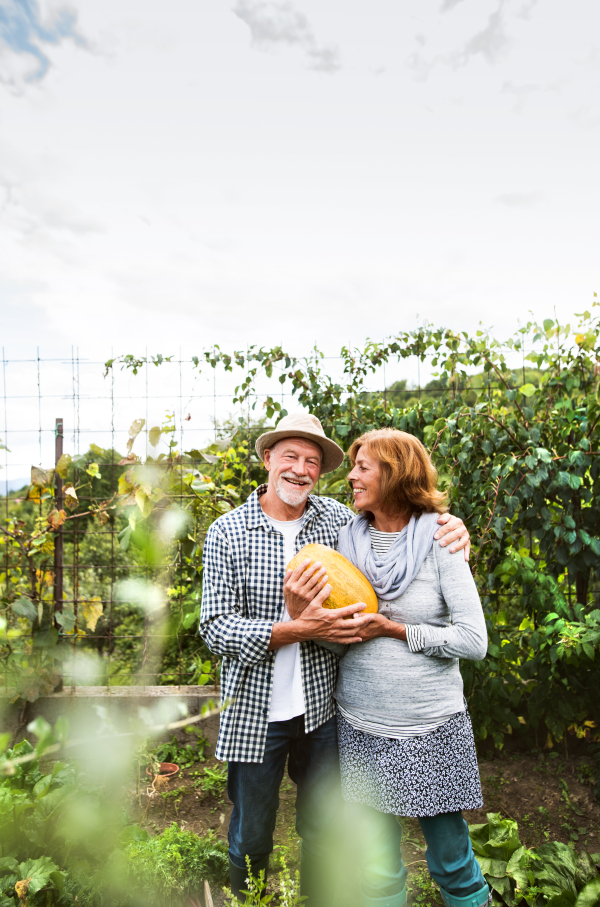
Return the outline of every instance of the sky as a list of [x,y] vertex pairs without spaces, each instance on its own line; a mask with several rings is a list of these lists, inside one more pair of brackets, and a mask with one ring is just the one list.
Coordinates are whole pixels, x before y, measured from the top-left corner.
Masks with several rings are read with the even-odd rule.
[[239,349],[249,343],[283,343],[300,351],[316,340],[331,348],[431,322],[471,331],[481,322],[507,336],[532,312],[538,318],[584,310],[598,286],[600,6],[591,0],[369,0],[173,0],[168,5],[154,0],[76,0],[72,3],[0,0],[0,292],[2,345],[11,356],[81,349],[81,354],[102,359],[123,352],[191,353],[214,343]]
[[[43,0],[0,0],[0,342],[5,358],[32,360],[7,370],[8,420],[15,451],[8,474],[23,476],[28,462],[47,462],[52,456],[54,418],[63,404],[39,401],[40,392],[59,401],[74,398],[71,351],[90,364],[126,353],[192,356],[217,343],[225,350],[278,343],[300,355],[316,342],[328,352],[426,323],[474,332],[480,324],[506,338],[530,317],[569,319],[590,306],[598,281],[600,6],[593,0],[293,0],[102,0]],[[107,392],[99,366],[88,366],[88,399]],[[43,366],[39,388],[34,365],[39,348],[41,358],[64,359],[64,366]],[[198,419],[207,426],[212,411],[210,378],[205,378],[206,405]],[[89,402],[85,416],[89,429],[108,420]],[[122,413],[121,431],[140,415],[137,403]],[[30,432],[34,445],[14,435],[20,429]],[[43,421],[44,450],[35,433]]]

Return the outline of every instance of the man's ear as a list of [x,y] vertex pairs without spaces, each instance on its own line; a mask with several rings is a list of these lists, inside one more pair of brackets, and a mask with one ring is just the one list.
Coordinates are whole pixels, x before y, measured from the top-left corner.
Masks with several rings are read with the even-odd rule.
[[271,466],[271,449],[265,449],[263,452],[264,458],[263,462],[266,469],[269,473]]

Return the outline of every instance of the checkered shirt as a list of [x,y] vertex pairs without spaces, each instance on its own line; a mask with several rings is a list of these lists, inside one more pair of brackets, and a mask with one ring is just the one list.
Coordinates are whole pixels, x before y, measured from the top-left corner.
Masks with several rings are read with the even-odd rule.
[[[246,762],[263,762],[274,671],[275,653],[269,647],[273,624],[282,619],[284,607],[283,582],[286,569],[283,537],[266,518],[258,500],[268,487],[264,484],[252,493],[245,504],[218,519],[209,529],[204,547],[203,594],[199,632],[211,651],[223,657],[221,676],[222,702],[233,701],[222,713],[216,755],[219,760]],[[337,656],[311,641],[300,643],[302,681],[305,705],[305,730],[309,733],[334,715],[333,694],[337,671]],[[338,532],[355,516],[347,507],[332,499],[310,495],[295,546],[295,551],[312,542],[336,547]]]

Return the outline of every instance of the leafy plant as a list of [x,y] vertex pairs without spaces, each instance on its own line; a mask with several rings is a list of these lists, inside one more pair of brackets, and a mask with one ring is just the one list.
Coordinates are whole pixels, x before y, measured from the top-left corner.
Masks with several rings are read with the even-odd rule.
[[[587,884],[579,894],[577,898],[574,902],[575,907],[597,907],[600,903],[600,879],[595,879]],[[572,907],[568,903],[568,899],[565,899],[565,907]],[[553,904],[552,907],[561,907],[557,904]]]
[[407,886],[409,892],[412,892],[412,903],[418,907],[430,907],[430,905],[441,905],[443,904],[438,887],[431,877],[427,869],[421,868],[411,876],[410,882]]
[[205,768],[200,778],[196,783],[196,787],[206,794],[220,799],[223,795],[226,789],[227,783],[227,765],[225,762],[222,767],[216,767],[213,769]]
[[195,743],[180,744],[174,735],[171,735],[171,741],[160,744],[154,751],[154,756],[158,762],[169,762],[177,764],[183,769],[188,768],[196,763],[204,761],[204,751],[209,742],[200,731],[196,732],[194,728],[186,729],[191,733],[196,733],[197,738]]
[[178,805],[188,789],[184,786],[170,790],[162,791],[160,795],[162,799],[174,799]]
[[278,898],[274,901],[274,895],[267,893],[264,870],[260,871],[257,878],[251,873],[251,865],[249,857],[245,857],[248,871],[247,882],[249,889],[245,894],[243,902],[234,896],[229,889],[225,889],[226,899],[230,907],[264,907],[272,901],[282,907],[299,907],[306,899],[300,896],[300,880],[298,871],[291,877],[289,870],[284,859],[282,863],[282,868],[278,876],[279,884]]
[[198,685],[217,684],[219,679],[219,671],[220,663],[214,663],[214,660],[208,659],[203,659],[198,657],[195,661],[196,673],[193,679],[197,681]]
[[[258,392],[259,381],[277,373],[281,386],[322,421],[331,437],[346,446],[362,432],[387,426],[414,434],[427,445],[452,500],[452,511],[463,518],[472,531],[474,545],[473,570],[483,601],[490,639],[490,657],[484,662],[463,665],[465,686],[477,738],[502,748],[507,734],[519,734],[550,748],[570,735],[598,742],[599,698],[592,692],[600,686],[600,622],[591,599],[598,590],[600,543],[597,515],[600,504],[600,452],[598,445],[600,418],[600,321],[596,299],[590,310],[577,315],[573,326],[548,318],[543,323],[529,322],[504,342],[480,330],[474,336],[429,326],[397,334],[380,343],[368,341],[363,348],[342,347],[343,376],[336,381],[328,372],[323,354],[316,348],[303,357],[294,356],[279,347],[227,352],[216,347],[191,358],[197,370],[219,367],[241,374],[233,403],[265,412],[268,419],[286,412],[275,395]],[[206,523],[245,499],[261,477],[251,451],[252,431],[232,433],[205,451],[187,451],[195,464],[197,454],[204,459],[202,475],[186,467],[183,485],[193,492],[194,533],[182,544],[181,555],[186,581],[184,626],[192,626],[198,618],[201,538]],[[374,393],[372,380],[385,364],[410,358],[429,361],[438,371],[422,395],[407,394],[405,385]],[[343,467],[319,484],[319,491],[348,501]],[[196,658],[198,682],[213,680],[215,665],[204,654]],[[107,364],[137,370],[143,360],[128,354]]]
[[174,822],[161,834],[154,837],[136,826],[128,828],[125,838],[124,854],[127,876],[131,885],[136,887],[147,903],[162,905],[169,899],[192,896],[198,891],[202,880],[223,883],[228,877],[228,846],[211,831],[201,838],[190,831],[183,830]]
[[[0,858],[0,907],[12,907],[20,901],[22,907],[53,903],[61,903],[64,886],[65,876],[51,859],[44,857],[19,863],[12,857]],[[49,900],[51,894],[55,895]]]
[[[74,767],[63,762],[55,762],[50,773],[44,774],[40,771],[38,759],[17,765],[8,776],[0,777],[0,841],[5,849],[10,844],[9,855],[20,861],[32,857],[53,855],[59,851],[62,839],[60,821],[77,788],[77,772]],[[33,753],[35,749],[25,740],[0,757],[0,770],[7,759],[14,759]]]
[[[329,435],[346,447],[362,432],[385,426],[411,432],[427,445],[452,500],[452,511],[464,518],[474,538],[473,569],[486,614],[490,644],[487,660],[461,666],[477,740],[501,748],[509,734],[549,749],[572,738],[600,744],[600,658],[600,616],[594,600],[600,588],[600,533],[597,516],[600,505],[600,322],[597,300],[570,325],[551,318],[526,324],[505,341],[480,330],[473,335],[428,326],[340,351],[343,374],[333,378],[323,353],[316,349],[297,357],[278,346],[234,351],[204,349],[191,359],[196,370],[222,368],[240,375],[232,402],[246,412],[217,427],[217,439],[203,450],[179,450],[174,415],[168,414],[163,425],[148,426],[139,418],[130,427],[126,456],[92,445],[86,454],[63,457],[55,472],[34,468],[26,502],[12,503],[0,533],[0,594],[5,630],[0,639],[6,685],[29,701],[54,688],[60,677],[59,651],[77,638],[77,648],[95,648],[110,682],[133,682],[137,666],[162,683],[218,683],[219,664],[193,632],[200,615],[203,540],[210,522],[243,502],[264,476],[252,443],[268,421],[286,412],[274,389],[263,394],[264,378],[278,380],[280,388],[321,419]],[[111,596],[105,569],[81,575],[82,591],[67,590],[62,609],[53,607],[53,537],[61,531],[66,548],[80,536],[89,564],[143,565],[147,574],[158,568],[167,530],[171,585],[163,590],[168,603],[164,648],[151,673],[136,638],[144,633],[144,616],[125,600],[100,615],[100,602]],[[412,357],[431,363],[437,372],[421,394],[399,382],[380,392],[371,390],[385,363],[401,363]],[[144,363],[163,369],[171,357],[125,355],[109,360],[107,369],[120,366],[137,374]],[[318,491],[349,502],[344,466],[319,482]],[[85,531],[92,521],[113,526],[120,542],[112,548]],[[134,452],[144,431],[152,452],[144,461]],[[596,794],[600,799],[600,754],[595,767]],[[63,482],[64,510],[57,497],[57,475]],[[251,411],[266,415],[248,420]],[[82,501],[93,502],[84,514]]]
[[524,900],[531,907],[541,907],[550,899],[563,899],[549,902],[555,907],[573,907],[579,893],[583,892],[589,883],[600,881],[600,876],[596,864],[600,859],[598,854],[592,856],[585,851],[581,851],[578,856],[572,847],[558,842],[550,842],[528,850],[520,842],[517,822],[510,819],[502,819],[500,814],[489,813],[485,824],[469,826],[473,848],[484,875],[491,887],[509,907],[513,907]]
[[[48,903],[61,904],[65,879],[65,867],[61,863],[65,850],[64,817],[73,801],[77,788],[77,770],[64,762],[56,762],[48,774],[41,773],[38,759],[17,764],[8,775],[2,776],[1,769],[8,761],[34,754],[35,750],[29,742],[25,740],[0,756],[0,906],[5,907],[28,904],[32,907]],[[38,724],[37,728],[40,732],[44,729]]]

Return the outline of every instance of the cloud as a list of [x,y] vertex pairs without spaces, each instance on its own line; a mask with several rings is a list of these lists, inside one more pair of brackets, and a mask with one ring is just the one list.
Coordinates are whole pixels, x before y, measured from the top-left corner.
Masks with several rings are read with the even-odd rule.
[[[459,48],[443,54],[439,54],[428,61],[419,51],[412,55],[407,61],[417,80],[425,81],[438,64],[445,64],[455,71],[466,66],[476,57],[480,55],[490,64],[494,64],[500,61],[511,44],[506,28],[504,10],[507,0],[499,0],[497,8],[489,17],[486,26],[471,36]],[[462,0],[444,0],[440,12],[448,12],[458,5]],[[422,44],[427,41],[419,40]]]
[[498,7],[490,16],[486,26],[467,41],[463,48],[455,56],[455,65],[465,65],[470,58],[481,54],[488,63],[492,64],[498,61],[511,43],[506,32],[503,12],[504,0],[500,0]]
[[[75,264],[77,259],[76,242],[82,236],[106,232],[104,225],[93,218],[83,215],[76,205],[64,199],[53,197],[39,187],[35,181],[28,180],[22,175],[0,175],[0,221],[3,229],[8,231],[24,248],[48,253],[64,263]],[[0,159],[0,167],[10,166],[3,155]]]
[[544,84],[529,83],[520,85],[510,82],[505,82],[502,87],[501,94],[514,98],[514,103],[513,110],[517,113],[522,113],[528,100],[537,94],[542,94],[552,92],[559,94],[566,83],[566,79],[557,79],[550,83]]
[[495,202],[504,206],[512,208],[531,208],[537,205],[543,199],[543,194],[538,191],[532,191],[523,193],[506,193],[496,197]]
[[51,63],[43,45],[57,45],[67,38],[73,40],[78,46],[87,48],[87,43],[76,29],[76,14],[64,6],[59,8],[43,22],[38,0],[0,0],[0,56],[2,63],[0,70],[0,81],[17,89],[21,82],[29,83],[41,81],[49,70]]
[[441,7],[441,12],[447,12],[451,10],[459,4],[463,0],[444,0]]
[[525,20],[529,20],[531,18],[531,14],[533,10],[538,4],[538,0],[525,0],[521,8],[515,11],[515,17]]
[[589,105],[582,105],[570,111],[569,117],[572,123],[584,129],[596,129],[600,124],[600,115],[597,110]]
[[297,10],[289,0],[274,2],[267,0],[238,0],[233,10],[235,15],[247,24],[250,29],[253,46],[262,51],[269,51],[280,45],[296,46],[303,49],[308,59],[308,68],[333,74],[341,68],[338,47],[322,45],[318,42],[309,21],[305,15]]

